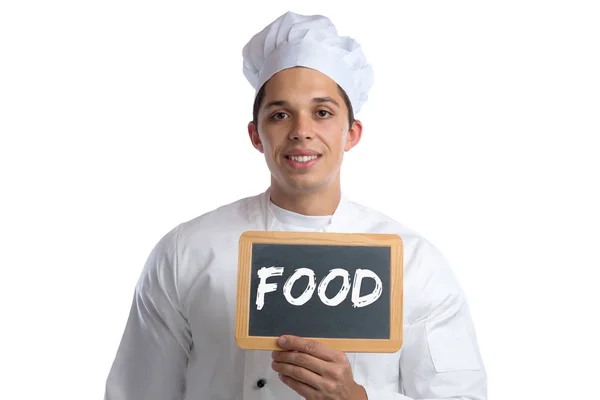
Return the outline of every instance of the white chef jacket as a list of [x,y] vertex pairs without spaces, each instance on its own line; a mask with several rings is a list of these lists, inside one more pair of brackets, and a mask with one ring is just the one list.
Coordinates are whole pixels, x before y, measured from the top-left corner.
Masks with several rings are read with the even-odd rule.
[[290,400],[302,398],[282,383],[271,367],[271,351],[240,350],[234,339],[239,237],[246,230],[281,231],[285,230],[351,233],[392,233],[402,237],[404,251],[403,346],[397,353],[347,353],[355,381],[365,387],[369,400],[463,399],[480,400],[487,398],[487,379],[466,299],[446,260],[434,246],[414,231],[378,212],[350,200],[343,194],[334,215],[327,217],[307,217],[274,207],[268,190],[223,206],[177,226],[163,237],[150,253],[135,289],[133,301],[122,339],[106,382],[105,400]]

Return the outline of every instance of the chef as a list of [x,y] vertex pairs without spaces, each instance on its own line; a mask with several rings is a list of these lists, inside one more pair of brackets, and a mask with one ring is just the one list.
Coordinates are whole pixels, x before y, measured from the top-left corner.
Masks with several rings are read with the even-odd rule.
[[[162,237],[150,253],[136,286],[128,320],[106,383],[105,400],[267,400],[318,399],[359,400],[460,399],[481,400],[487,398],[487,380],[466,298],[442,253],[423,237],[380,212],[348,199],[341,190],[340,173],[344,154],[359,144],[363,125],[355,116],[365,102],[373,79],[372,70],[356,40],[339,36],[333,23],[324,16],[308,16],[287,12],[252,37],[243,50],[243,72],[256,91],[253,119],[248,125],[249,141],[265,160],[271,175],[271,185],[261,192],[225,205],[178,225]],[[301,337],[282,335],[279,344],[288,351],[248,351],[240,349],[234,341],[237,277],[237,246],[240,235],[247,230],[398,234],[402,238],[404,249],[403,347],[396,353],[345,353]]]

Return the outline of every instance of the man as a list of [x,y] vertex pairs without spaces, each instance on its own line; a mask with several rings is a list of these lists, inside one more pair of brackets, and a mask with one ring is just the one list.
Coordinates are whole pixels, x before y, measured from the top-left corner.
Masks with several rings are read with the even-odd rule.
[[[271,174],[271,185],[265,192],[224,206],[177,226],[163,237],[150,254],[137,285],[131,311],[120,346],[106,384],[106,400],[227,399],[357,399],[384,400],[401,399],[486,399],[486,378],[466,300],[443,256],[432,244],[408,228],[375,211],[346,199],[340,188],[340,170],[344,154],[360,142],[363,124],[353,118],[366,100],[373,74],[358,44],[350,38],[339,36],[328,18],[285,13],[252,38],[243,50],[245,75],[257,91],[253,120],[247,128],[252,145],[264,156]],[[246,230],[395,233],[404,240],[404,314],[403,349],[393,354],[344,353],[300,337],[283,336],[280,345],[289,351],[243,351],[234,341],[237,270],[237,245],[240,235]]]

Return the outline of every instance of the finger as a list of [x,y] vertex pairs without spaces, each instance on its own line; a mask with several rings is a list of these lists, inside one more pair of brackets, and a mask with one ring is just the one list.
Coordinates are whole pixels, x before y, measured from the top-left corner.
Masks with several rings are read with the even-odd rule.
[[281,347],[287,350],[291,350],[306,353],[325,361],[336,361],[339,357],[337,350],[311,339],[307,339],[291,335],[285,335],[279,338],[278,343]]
[[309,386],[315,389],[321,389],[323,380],[321,376],[309,370],[299,366],[291,364],[276,361],[272,361],[272,369],[276,372],[281,375],[292,378],[297,381]]
[[317,398],[318,391],[314,388],[302,382],[298,381],[293,378],[283,375],[279,375],[281,381],[301,396],[302,398],[309,399]]
[[292,364],[309,370],[319,375],[323,375],[326,373],[328,366],[328,362],[306,353],[295,351],[273,351],[272,356],[273,360],[282,363]]

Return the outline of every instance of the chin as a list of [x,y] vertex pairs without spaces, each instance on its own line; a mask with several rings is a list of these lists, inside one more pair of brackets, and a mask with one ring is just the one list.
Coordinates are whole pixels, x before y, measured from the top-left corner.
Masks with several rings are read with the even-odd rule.
[[297,193],[311,193],[322,189],[327,186],[329,182],[325,180],[315,179],[288,179],[286,185],[290,191]]
[[313,193],[316,191],[322,190],[335,182],[335,176],[319,174],[318,171],[314,171],[302,173],[291,173],[284,167],[275,171],[275,174],[272,173],[272,182],[284,192],[296,195]]

